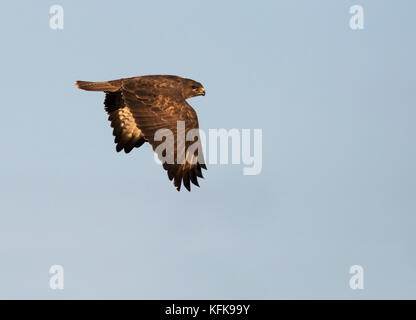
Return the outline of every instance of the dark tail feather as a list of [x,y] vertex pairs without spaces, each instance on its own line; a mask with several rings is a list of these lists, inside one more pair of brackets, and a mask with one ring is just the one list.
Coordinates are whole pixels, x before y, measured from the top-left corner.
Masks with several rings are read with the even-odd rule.
[[111,82],[96,82],[80,81],[76,81],[75,84],[78,88],[89,91],[98,91],[113,92],[117,91],[121,88],[115,84]]

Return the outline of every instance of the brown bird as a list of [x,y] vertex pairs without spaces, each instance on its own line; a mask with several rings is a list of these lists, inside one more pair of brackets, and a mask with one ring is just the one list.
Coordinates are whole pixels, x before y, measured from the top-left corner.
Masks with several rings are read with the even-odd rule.
[[[76,81],[76,86],[81,89],[89,91],[101,91],[105,92],[104,106],[109,118],[115,139],[117,153],[123,150],[128,154],[134,147],[138,148],[146,142],[150,143],[153,149],[157,153],[169,178],[173,182],[179,192],[182,181],[187,190],[191,191],[190,182],[199,186],[197,177],[203,178],[202,169],[206,169],[199,134],[199,126],[196,112],[185,100],[189,98],[205,94],[205,89],[200,83],[193,80],[171,75],[149,75],[103,82]],[[171,131],[174,139],[158,139],[158,134],[164,133],[164,128]],[[173,142],[174,146],[162,148],[168,140]],[[193,134],[193,139],[187,139],[187,133]]]

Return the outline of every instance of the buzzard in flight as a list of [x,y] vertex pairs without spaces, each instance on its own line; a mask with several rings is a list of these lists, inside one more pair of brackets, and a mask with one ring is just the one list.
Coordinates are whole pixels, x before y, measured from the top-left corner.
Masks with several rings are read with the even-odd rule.
[[[188,191],[191,191],[190,182],[199,187],[197,177],[203,177],[201,168],[206,169],[199,134],[199,128],[197,115],[194,109],[185,100],[194,96],[205,95],[205,89],[200,83],[193,80],[169,75],[150,75],[103,82],[76,81],[76,86],[81,89],[89,91],[102,91],[106,93],[104,102],[105,110],[108,114],[115,139],[117,153],[123,150],[128,154],[134,147],[139,148],[143,143],[148,142],[157,154],[167,172],[169,179],[173,181],[178,191],[180,190],[182,181]],[[191,135],[192,139],[187,138]]]

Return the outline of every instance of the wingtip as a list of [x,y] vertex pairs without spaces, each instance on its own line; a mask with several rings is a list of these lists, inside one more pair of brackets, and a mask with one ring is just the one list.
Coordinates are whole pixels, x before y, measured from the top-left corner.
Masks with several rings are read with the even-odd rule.
[[184,183],[185,188],[190,192],[191,190],[191,186],[189,185],[185,185]]

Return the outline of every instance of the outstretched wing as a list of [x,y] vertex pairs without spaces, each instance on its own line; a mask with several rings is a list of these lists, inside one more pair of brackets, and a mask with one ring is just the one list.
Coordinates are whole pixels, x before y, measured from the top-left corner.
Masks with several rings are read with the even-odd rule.
[[[174,184],[180,191],[182,180],[185,187],[190,191],[190,181],[199,187],[197,177],[203,177],[201,168],[206,168],[202,152],[202,148],[199,135],[199,127],[197,115],[194,109],[179,95],[171,95],[155,94],[146,90],[136,81],[131,81],[127,80],[123,82],[121,90],[124,103],[129,109],[133,116],[145,139],[149,142],[163,164],[163,168],[167,171],[169,179],[174,181]],[[155,138],[155,133],[162,129],[167,129],[171,131],[173,135],[174,145],[170,148],[158,148],[164,141]],[[186,137],[189,132],[192,136],[193,140],[187,141]],[[173,161],[166,161],[166,159],[173,159]],[[178,124],[178,120],[182,122]]]
[[127,154],[135,147],[140,147],[145,141],[140,129],[137,126],[134,118],[129,108],[125,105],[120,91],[118,92],[107,92],[104,103],[107,112],[109,116],[108,120],[111,122],[111,127],[114,129],[113,134],[115,137],[116,149],[117,153],[124,149]]
[[104,104],[109,117],[115,138],[116,148],[117,152],[124,150],[127,154],[135,147],[140,147],[145,141],[145,140],[140,130],[137,126],[134,118],[129,109],[125,104],[122,98],[121,90],[122,79],[118,80],[100,82],[80,81],[76,81],[76,86],[82,90],[93,91],[104,91],[106,94]]

